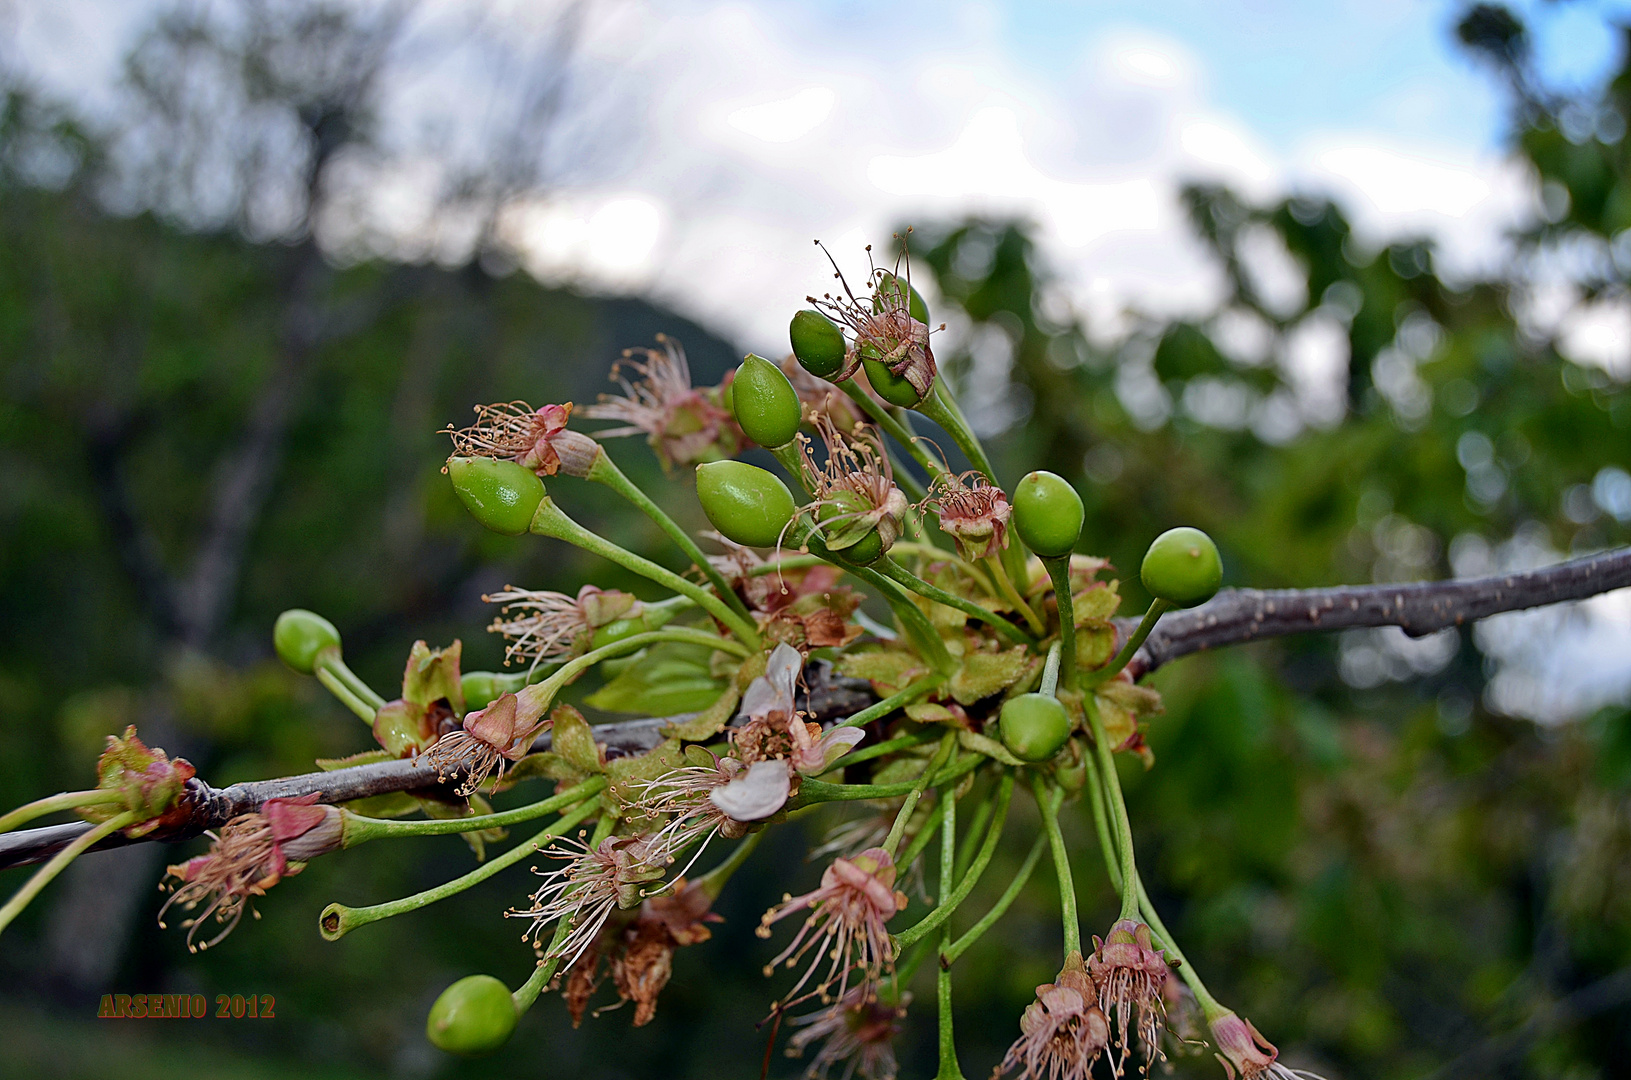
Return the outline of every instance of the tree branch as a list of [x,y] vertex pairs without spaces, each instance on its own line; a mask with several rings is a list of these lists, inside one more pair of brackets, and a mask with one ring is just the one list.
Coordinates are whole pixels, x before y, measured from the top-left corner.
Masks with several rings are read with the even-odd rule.
[[[1165,617],[1131,661],[1128,670],[1136,680],[1172,660],[1202,650],[1288,634],[1365,627],[1398,626],[1413,638],[1495,614],[1585,598],[1631,585],[1631,548],[1624,548],[1531,571],[1470,579],[1391,585],[1351,586],[1305,590],[1226,590],[1205,605]],[[1116,620],[1124,638],[1137,620]]]

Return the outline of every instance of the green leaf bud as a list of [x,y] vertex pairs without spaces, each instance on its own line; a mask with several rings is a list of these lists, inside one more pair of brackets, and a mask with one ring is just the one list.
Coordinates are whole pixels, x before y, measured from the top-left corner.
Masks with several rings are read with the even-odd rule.
[[1141,578],[1145,587],[1153,596],[1179,607],[1195,606],[1212,598],[1219,589],[1222,579],[1221,559],[1215,544],[1206,533],[1191,527],[1178,527],[1161,534],[1151,545],[1142,561]]
[[916,288],[910,285],[906,280],[886,271],[881,273],[873,293],[873,307],[875,312],[881,312],[888,307],[895,307],[897,311],[902,288],[909,289],[908,314],[914,319],[926,325],[930,319],[926,302]]
[[315,664],[319,653],[326,648],[340,649],[341,643],[340,635],[332,623],[316,613],[303,609],[291,609],[282,613],[275,622],[273,636],[274,648],[280,659],[294,671],[308,675],[314,674]]
[[455,982],[440,995],[430,1011],[426,1026],[427,1036],[433,1045],[449,1053],[471,1056],[486,1054],[502,1047],[511,1037],[517,1022],[517,1012],[510,990],[497,978],[485,974],[468,976]]
[[1080,535],[1085,515],[1083,504],[1076,490],[1062,477],[1048,471],[1035,471],[1023,477],[1016,488],[1012,504],[1012,522],[1022,541],[1033,551],[1042,557],[1062,557],[1070,553]]
[[895,374],[880,360],[867,358],[862,361],[868,382],[876,393],[888,403],[905,408],[912,408],[921,402],[922,396],[907,378]]
[[455,489],[464,505],[479,522],[493,531],[512,536],[526,533],[536,511],[546,494],[542,481],[531,471],[512,461],[483,458],[449,458],[447,468]]
[[821,378],[829,378],[844,368],[846,357],[846,343],[841,329],[824,315],[814,309],[804,309],[793,315],[789,329],[792,350],[799,364],[811,374]]
[[1051,695],[1028,693],[1011,698],[1002,706],[999,723],[1001,739],[1009,751],[1022,760],[1029,762],[1042,762],[1053,758],[1066,743],[1071,733],[1072,723],[1064,705]]
[[794,499],[781,480],[764,469],[737,460],[724,460],[697,465],[696,472],[698,498],[707,517],[720,534],[738,544],[756,547],[767,547],[776,544],[795,511]]
[[785,374],[771,362],[756,355],[749,355],[738,369],[735,377],[728,386],[732,411],[745,434],[759,445],[773,449],[790,443],[796,434],[802,417],[798,395]]

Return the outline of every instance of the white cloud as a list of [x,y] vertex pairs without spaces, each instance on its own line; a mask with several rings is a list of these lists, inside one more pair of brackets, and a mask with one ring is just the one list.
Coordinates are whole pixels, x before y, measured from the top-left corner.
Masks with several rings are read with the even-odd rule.
[[777,143],[790,142],[801,138],[822,123],[831,112],[837,95],[828,87],[810,87],[787,98],[735,110],[726,118],[729,125],[763,141]]

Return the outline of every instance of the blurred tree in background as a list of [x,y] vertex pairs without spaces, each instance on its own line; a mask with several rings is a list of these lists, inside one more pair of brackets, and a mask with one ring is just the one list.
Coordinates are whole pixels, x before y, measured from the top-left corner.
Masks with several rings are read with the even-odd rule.
[[[135,50],[128,84],[146,125],[108,136],[14,85],[0,117],[0,683],[7,758],[0,803],[79,784],[103,736],[132,722],[218,783],[294,771],[368,745],[360,725],[270,659],[269,627],[282,608],[312,607],[342,627],[353,664],[374,686],[391,686],[410,641],[464,639],[473,668],[498,665],[479,594],[512,581],[535,589],[631,583],[575,551],[474,530],[436,470],[446,450],[435,429],[491,399],[592,400],[616,351],[666,331],[684,342],[704,383],[736,357],[731,345],[644,301],[595,299],[509,273],[498,220],[508,198],[548,183],[570,97],[571,14],[546,35],[505,123],[448,183],[443,205],[463,226],[459,265],[362,257],[335,237],[356,237],[366,164],[392,151],[374,121],[403,37],[401,11],[247,4],[236,22],[170,15]],[[1631,260],[1631,63],[1599,92],[1565,97],[1538,83],[1523,26],[1502,8],[1476,6],[1456,29],[1513,95],[1512,151],[1534,171],[1543,209],[1505,264],[1469,281],[1443,273],[1428,239],[1367,248],[1337,204],[1313,192],[1258,206],[1217,185],[1183,192],[1192,221],[1227,285],[1217,310],[1176,323],[1136,315],[1114,334],[1076,316],[1022,221],[976,220],[918,229],[915,250],[963,347],[942,357],[1008,478],[1044,466],[1075,481],[1089,508],[1084,546],[1130,569],[1154,534],[1180,521],[1207,529],[1222,545],[1230,585],[1282,587],[1484,573],[1631,542],[1631,401],[1625,371],[1566,359],[1558,313],[1624,301]],[[1631,713],[1590,690],[1594,676],[1536,660],[1585,615],[1543,611],[1413,641],[1392,630],[1297,638],[1187,659],[1155,676],[1168,708],[1149,733],[1159,767],[1125,777],[1154,898],[1222,997],[1244,1003],[1294,1062],[1333,1076],[1624,1076],[1631,1027]],[[322,902],[397,896],[468,868],[465,845],[452,839],[316,863],[263,907],[265,920],[201,957],[151,926],[162,853],[154,844],[82,860],[0,952],[0,1073],[35,1076],[170,1075],[183,1068],[230,1076],[738,1076],[758,1071],[764,999],[750,927],[781,887],[765,872],[726,894],[722,932],[682,960],[655,1024],[632,1031],[617,1013],[570,1032],[559,1008],[537,1009],[497,1060],[459,1064],[423,1042],[424,1008],[449,979],[478,969],[514,977],[530,962],[497,912],[516,899],[498,884],[325,946],[313,925]],[[1038,982],[1057,923],[1039,891],[1022,932],[972,950],[959,1000],[965,1061],[996,1061]],[[89,1020],[102,992],[276,993],[275,1023],[120,1025]],[[572,513],[634,549],[665,559],[652,526],[578,487]],[[1076,870],[1089,926],[1113,916],[1115,895],[1089,857]],[[904,1074],[928,1069],[927,1025],[908,1028]],[[791,850],[765,850],[777,878],[812,875]],[[656,483],[657,463],[642,450],[620,455],[641,482]],[[1175,1063],[1184,1075],[1212,1075],[1207,1058]]]

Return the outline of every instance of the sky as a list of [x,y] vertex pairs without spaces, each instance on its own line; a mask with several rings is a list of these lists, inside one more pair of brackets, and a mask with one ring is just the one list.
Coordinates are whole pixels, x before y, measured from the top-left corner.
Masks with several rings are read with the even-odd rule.
[[[899,223],[931,223],[971,212],[1024,216],[1038,224],[1043,253],[1062,274],[1066,298],[1101,335],[1113,336],[1129,306],[1165,315],[1205,310],[1221,286],[1186,227],[1175,197],[1184,180],[1219,178],[1260,199],[1299,189],[1336,195],[1371,242],[1419,232],[1442,238],[1449,271],[1470,274],[1502,257],[1501,231],[1531,210],[1532,183],[1506,161],[1504,101],[1497,83],[1452,45],[1457,5],[1440,0],[1076,2],[757,2],[605,0],[590,7],[574,86],[601,144],[552,172],[547,189],[515,206],[506,231],[535,275],[607,292],[645,291],[759,352],[784,349],[786,319],[807,293],[827,290],[831,274],[810,241],[821,238],[848,272],[865,268],[864,244],[884,244]],[[149,0],[11,0],[17,53],[43,83],[94,107],[112,107],[120,58],[160,4]],[[1616,63],[1618,40],[1606,20],[1631,13],[1628,2],[1518,5],[1534,29],[1542,70],[1561,85],[1591,85]],[[457,237],[434,214],[434,160],[380,177],[374,231],[398,257],[459,256]],[[554,5],[512,0],[424,0],[419,9],[422,38],[480,18],[483,56],[524,49],[547,29]],[[446,102],[493,93],[471,60],[420,70],[397,90],[397,127],[405,133]]]

